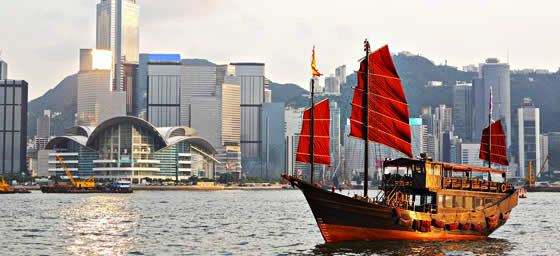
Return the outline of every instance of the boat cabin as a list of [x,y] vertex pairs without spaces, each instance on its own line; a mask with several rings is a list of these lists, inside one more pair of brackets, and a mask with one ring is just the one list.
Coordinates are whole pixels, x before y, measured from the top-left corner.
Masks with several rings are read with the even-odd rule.
[[380,186],[385,202],[393,206],[416,211],[437,213],[439,209],[473,209],[497,202],[501,196],[495,196],[512,193],[515,187],[507,183],[505,171],[484,167],[458,164],[432,161],[427,159],[416,159],[400,158],[392,160],[385,160],[383,164],[383,178]]

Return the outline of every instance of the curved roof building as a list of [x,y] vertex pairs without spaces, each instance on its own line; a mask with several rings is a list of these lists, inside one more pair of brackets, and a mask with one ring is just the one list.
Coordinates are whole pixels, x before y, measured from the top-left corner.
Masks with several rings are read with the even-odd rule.
[[157,128],[145,120],[131,116],[122,116],[109,119],[95,127],[76,126],[66,130],[67,135],[53,138],[46,144],[46,149],[53,150],[49,157],[49,175],[65,176],[60,164],[55,159],[55,155],[61,155],[64,159],[73,176],[84,177],[94,176],[101,179],[130,178],[134,183],[146,178],[155,179],[188,179],[191,175],[213,179],[216,151],[208,141],[201,137],[197,137],[194,129],[187,127],[167,127]]

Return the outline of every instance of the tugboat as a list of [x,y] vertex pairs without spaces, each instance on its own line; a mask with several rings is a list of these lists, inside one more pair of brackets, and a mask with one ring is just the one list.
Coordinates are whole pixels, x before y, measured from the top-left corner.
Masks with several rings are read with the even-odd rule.
[[[460,240],[484,238],[506,223],[512,210],[518,203],[518,192],[506,179],[506,171],[491,168],[491,164],[508,165],[504,133],[500,121],[492,122],[490,106],[489,126],[483,130],[480,158],[488,161],[489,167],[465,165],[433,161],[424,153],[419,159],[412,156],[408,106],[401,83],[387,45],[371,53],[367,39],[364,43],[365,57],[361,62],[352,106],[350,135],[368,142],[376,142],[395,149],[409,158],[385,159],[382,166],[383,172],[379,195],[368,197],[368,158],[364,157],[364,195],[347,196],[323,189],[313,182],[313,167],[310,182],[284,174],[284,178],[303,192],[326,243],[361,240]],[[313,114],[316,107],[312,102],[308,117],[304,112],[302,130],[298,152],[298,161],[314,164],[323,158],[315,155],[313,147],[319,148],[319,154],[323,154],[329,138],[323,132],[317,139],[313,136],[319,131],[329,130]],[[368,143],[364,143],[364,155],[368,157]],[[309,132],[305,132],[306,122],[312,127]],[[319,161],[324,164],[329,161]]]
[[46,185],[41,185],[40,188],[43,193],[132,193],[133,191],[132,187],[130,186],[130,182],[126,183],[117,181],[117,182],[110,185],[102,185],[96,184],[94,176],[92,176],[88,179],[84,181],[76,181],[71,173],[68,169],[63,159],[60,155],[57,155],[56,158],[60,163],[71,184],[60,184],[56,181],[54,184]]
[[23,188],[14,188],[8,185],[8,183],[4,180],[3,176],[2,179],[0,183],[0,194],[5,194],[24,193],[30,193],[32,192],[28,190]]

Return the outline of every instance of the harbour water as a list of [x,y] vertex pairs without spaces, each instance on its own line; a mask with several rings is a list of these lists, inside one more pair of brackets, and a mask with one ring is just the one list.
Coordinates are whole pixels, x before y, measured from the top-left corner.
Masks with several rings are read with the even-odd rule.
[[560,250],[560,220],[557,213],[560,208],[560,194],[550,193],[529,193],[529,199],[520,199],[507,224],[493,234],[489,239],[469,241],[425,242],[366,242],[325,245],[303,195],[297,190],[280,190],[276,191],[227,191],[193,192],[169,191],[165,192],[141,191],[130,194],[43,194],[37,191],[29,194],[0,195],[0,219],[1,255],[289,255],[293,254],[316,255],[495,255],[557,255]]

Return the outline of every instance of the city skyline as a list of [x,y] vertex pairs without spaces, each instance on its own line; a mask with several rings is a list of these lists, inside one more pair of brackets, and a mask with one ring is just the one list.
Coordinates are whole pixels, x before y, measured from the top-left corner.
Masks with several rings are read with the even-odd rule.
[[[294,11],[286,10],[297,3],[277,3],[204,1],[198,2],[166,1],[165,6],[159,2],[139,0],[141,7],[140,52],[177,52],[188,58],[207,58],[217,63],[256,61],[267,63],[267,75],[273,82],[294,83],[307,88],[310,45],[316,44],[318,66],[328,74],[333,72],[336,66],[347,64],[349,71],[357,69],[356,61],[361,55],[361,47],[355,43],[368,36],[374,47],[387,43],[391,44],[393,52],[408,51],[426,56],[438,63],[460,66],[479,63],[487,57],[496,57],[509,62],[512,69],[519,69],[528,67],[549,69],[555,71],[559,66],[554,62],[560,55],[552,49],[560,40],[549,33],[560,21],[554,18],[555,3],[550,1],[537,7],[530,3],[507,3],[503,1],[484,3],[486,8],[480,8],[482,1],[461,4],[453,3],[438,3],[441,11],[438,15],[428,15],[434,9],[427,4],[408,3],[409,8],[401,8],[403,3],[367,3],[373,8],[353,8],[356,5],[342,5],[338,2],[298,3]],[[0,24],[8,24],[2,29],[25,40],[13,40],[9,38],[0,45],[3,59],[10,64],[9,76],[15,79],[24,79],[34,85],[29,98],[34,99],[53,87],[66,76],[77,72],[77,62],[74,48],[94,48],[96,19],[95,7],[99,0],[86,1],[58,1],[56,5],[38,5],[36,1],[2,3],[6,8],[22,15],[15,19],[0,14]],[[369,15],[367,20],[363,18],[366,10],[374,8],[388,10],[383,12],[386,16]],[[445,44],[440,38],[460,38],[460,43]],[[531,26],[532,35],[528,37],[518,31]],[[456,19],[461,14],[468,14],[465,19]],[[314,17],[309,17],[310,12],[321,14]],[[539,47],[533,48],[526,47],[538,43]],[[435,21],[447,20],[444,24]]]

